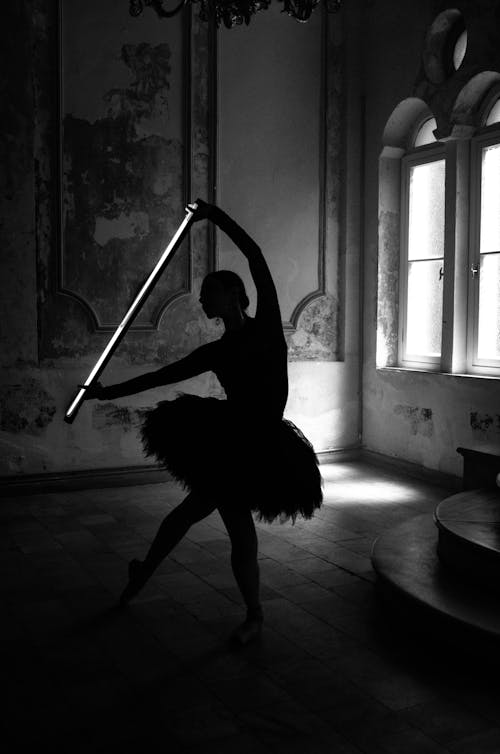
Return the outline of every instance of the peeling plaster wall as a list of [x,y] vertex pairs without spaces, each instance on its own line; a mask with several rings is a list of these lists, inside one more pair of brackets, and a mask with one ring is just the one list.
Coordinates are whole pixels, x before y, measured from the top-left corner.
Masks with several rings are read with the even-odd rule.
[[[407,0],[399,3],[381,0],[367,5],[363,32],[365,41],[364,75],[366,96],[365,185],[364,346],[363,399],[363,444],[368,449],[459,476],[462,472],[462,458],[455,452],[458,446],[500,450],[500,432],[497,418],[500,412],[500,393],[497,380],[379,369],[375,368],[377,329],[377,272],[378,254],[393,255],[396,263],[399,255],[399,228],[385,222],[388,238],[382,238],[382,249],[378,250],[379,157],[382,149],[382,134],[388,118],[398,103],[413,94],[421,66],[421,55],[427,29],[445,4],[427,0],[417,3]],[[387,330],[394,330],[393,321],[398,312],[381,308]],[[397,285],[397,268],[383,282],[378,296],[384,297],[384,287]],[[397,342],[387,344],[386,363],[395,363]],[[480,10],[476,4],[474,12],[480,20]]]
[[[0,190],[2,246],[0,258],[0,310],[2,376],[0,386],[0,476],[134,465],[145,463],[137,433],[142,410],[177,392],[177,386],[112,402],[85,404],[73,425],[64,424],[64,413],[77,385],[90,371],[136,291],[184,216],[184,194],[207,196],[210,184],[208,126],[208,35],[195,14],[191,30],[191,90],[184,79],[186,37],[180,18],[164,25],[147,9],[140,19],[131,19],[122,0],[82,3],[69,0],[63,4],[62,111],[63,142],[59,153],[58,90],[58,3],[53,0],[26,0],[6,6],[2,25],[3,99],[8,109],[2,122]],[[119,382],[180,357],[218,334],[203,316],[197,301],[199,286],[210,265],[207,228],[201,223],[191,233],[190,248],[185,243],[138,321],[143,329],[130,332],[103,374],[103,383]],[[181,387],[202,394],[220,395],[219,385],[208,375]],[[185,92],[191,93],[189,121],[185,122]]]
[[35,172],[33,149],[34,132],[31,69],[32,61],[31,4],[15,3],[5,9],[2,39],[0,47],[3,114],[1,121],[2,137],[0,141],[1,158],[0,183],[1,252],[0,259],[0,360],[2,367],[14,359],[22,364],[35,364],[37,359],[37,309],[35,211],[33,199]]
[[[184,104],[184,32],[179,18],[163,23],[148,8],[139,19],[131,19],[122,0],[63,2],[62,98],[59,104],[58,7],[56,0],[23,0],[6,6],[2,28],[3,84],[8,110],[2,124],[3,171],[0,177],[2,219],[1,292],[0,476],[117,467],[144,463],[137,432],[143,410],[181,390],[222,397],[222,389],[213,375],[111,402],[85,404],[73,425],[63,423],[64,413],[78,383],[88,374],[131,298],[182,218],[184,194],[209,197],[213,186],[209,130],[218,113],[208,112],[210,63],[207,27],[192,14],[190,100]],[[319,10],[307,26],[281,15],[275,3],[248,27],[220,32],[220,88],[227,104],[239,91],[244,127],[230,126],[219,102],[219,177],[217,198],[263,245],[278,285],[290,353],[290,394],[287,411],[320,450],[357,445],[359,438],[359,360],[360,138],[359,51],[354,31],[360,20],[356,4],[324,25]],[[201,281],[214,262],[207,225],[199,224],[141,315],[141,329],[129,332],[101,378],[105,384],[125,380],[179,358],[202,343],[219,336],[221,331],[203,317],[197,300]],[[219,238],[217,266],[231,266],[232,253]],[[236,63],[244,68],[245,75],[224,75]],[[344,83],[345,61],[352,72],[348,90]],[[190,132],[183,121],[186,103],[190,117]],[[59,138],[58,104],[62,114],[62,143]],[[243,59],[239,40],[244,39],[249,52]],[[356,40],[347,51],[343,38]]]
[[[173,235],[183,215],[184,187],[183,157],[189,146],[183,128],[184,88],[183,75],[184,61],[183,16],[177,16],[166,25],[159,22],[150,11],[135,19],[129,17],[122,4],[67,0],[63,5],[62,24],[63,233],[60,264],[60,288],[81,301],[101,326],[118,324],[140,282],[148,275],[167,239]],[[147,300],[134,325],[154,326],[163,305],[172,297],[189,289],[189,255],[185,248],[176,257]],[[62,344],[47,343],[48,356],[57,353]],[[98,53],[89,57],[85,51],[96,42]]]

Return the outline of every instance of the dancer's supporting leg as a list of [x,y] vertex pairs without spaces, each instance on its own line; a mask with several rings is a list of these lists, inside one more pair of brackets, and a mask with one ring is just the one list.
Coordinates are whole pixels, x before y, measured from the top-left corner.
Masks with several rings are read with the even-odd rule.
[[241,644],[245,644],[259,635],[261,631],[263,620],[263,614],[260,601],[259,582],[259,569],[257,557],[258,549],[257,535],[251,511],[234,508],[229,505],[219,506],[219,511],[228,532],[232,544],[231,559],[232,568],[237,583],[247,608],[247,616],[245,622],[234,631],[233,638]]
[[153,541],[144,561],[132,560],[129,566],[129,581],[119,600],[123,604],[129,602],[142,588],[153,572],[185,535],[191,526],[211,514],[216,506],[208,500],[195,493],[191,492],[184,500],[165,517]]

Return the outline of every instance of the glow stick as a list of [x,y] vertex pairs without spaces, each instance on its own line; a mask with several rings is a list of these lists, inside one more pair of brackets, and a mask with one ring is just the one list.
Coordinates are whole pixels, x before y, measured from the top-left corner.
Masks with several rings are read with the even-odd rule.
[[186,216],[167,247],[164,251],[123,318],[89,375],[67,409],[64,419],[68,423],[72,423],[84,401],[85,391],[97,380],[127,331],[131,323],[142,307],[166,266],[169,259],[180,245],[190,226],[197,204],[192,204],[193,211],[186,207]]

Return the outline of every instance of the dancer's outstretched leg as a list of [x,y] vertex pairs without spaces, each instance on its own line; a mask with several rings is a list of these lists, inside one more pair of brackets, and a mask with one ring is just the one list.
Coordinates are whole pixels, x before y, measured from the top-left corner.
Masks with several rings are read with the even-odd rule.
[[127,603],[139,592],[155,570],[164,559],[185,535],[191,526],[209,515],[216,507],[213,503],[195,493],[191,492],[180,504],[165,517],[153,541],[144,561],[132,560],[129,565],[129,581],[119,600],[122,605]]
[[251,511],[225,505],[219,507],[219,511],[228,532],[232,544],[231,563],[235,578],[247,608],[246,620],[234,631],[232,638],[240,644],[246,644],[260,635],[263,621],[263,613],[260,601],[259,567],[257,558],[258,546],[257,536]]

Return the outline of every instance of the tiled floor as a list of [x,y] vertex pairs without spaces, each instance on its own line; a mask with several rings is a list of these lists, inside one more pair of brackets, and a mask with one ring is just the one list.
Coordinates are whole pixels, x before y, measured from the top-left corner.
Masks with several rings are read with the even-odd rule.
[[125,610],[116,609],[116,599],[124,585],[127,560],[143,555],[165,512],[181,499],[182,493],[173,483],[42,495],[3,500],[0,504],[2,577],[1,670],[7,695],[0,724],[0,747],[6,752],[190,752],[194,754],[312,753],[327,754],[498,754],[500,750],[500,694],[494,671],[423,649],[397,625],[392,625],[377,601],[369,555],[372,542],[379,532],[413,515],[431,510],[449,491],[359,463],[340,463],[321,467],[325,480],[325,504],[314,521],[259,526],[261,569],[266,621],[263,641],[236,651],[225,640],[244,612],[229,569],[228,539],[217,513],[194,528],[157,573],[138,600]]

